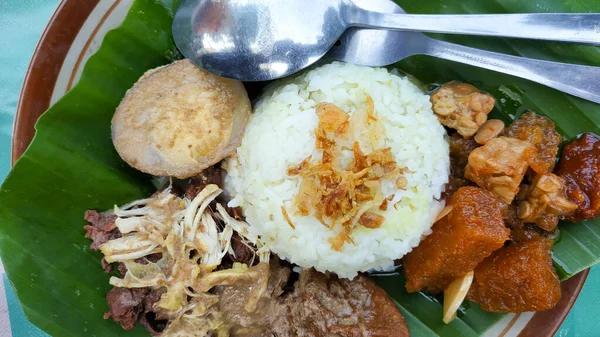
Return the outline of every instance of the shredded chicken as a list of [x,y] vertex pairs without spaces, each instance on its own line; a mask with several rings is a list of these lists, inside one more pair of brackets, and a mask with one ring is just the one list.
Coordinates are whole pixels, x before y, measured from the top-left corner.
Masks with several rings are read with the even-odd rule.
[[[124,236],[109,241],[100,246],[107,262],[122,262],[128,269],[123,278],[112,277],[109,282],[114,286],[124,288],[162,288],[167,289],[154,306],[170,321],[161,335],[167,337],[172,336],[185,337],[190,336],[221,335],[228,332],[217,305],[219,298],[209,292],[214,286],[230,284],[237,280],[260,279],[253,289],[246,305],[248,310],[254,308],[269,277],[256,277],[264,273],[264,268],[268,269],[270,252],[260,243],[257,237],[249,234],[247,223],[231,218],[222,205],[217,204],[218,217],[211,212],[208,206],[222,191],[215,185],[208,185],[192,200],[175,196],[168,188],[150,198],[137,201],[121,207],[115,207],[116,225]],[[261,263],[253,267],[236,262],[231,269],[215,271],[224,255],[230,250],[230,242],[234,231],[244,240],[259,247],[257,253]],[[137,259],[160,252],[161,258],[156,262],[139,263]],[[223,223],[220,231],[217,222]]]
[[468,158],[468,163],[465,169],[465,178],[469,179],[481,187],[490,191],[499,198],[508,204],[510,204],[518,192],[520,183],[523,179],[529,165],[529,160],[535,155],[536,150],[529,142],[509,137],[499,137],[490,140],[483,146],[476,149],[471,152]]
[[472,137],[486,121],[489,113],[493,108],[496,100],[488,94],[482,93],[475,87],[469,84],[453,81],[443,85],[435,93],[431,95],[431,101],[433,105],[433,109],[441,123],[446,126],[457,130],[459,134],[467,138]]
[[[404,171],[397,164],[390,148],[383,148],[380,142],[381,134],[369,138],[373,140],[367,147],[375,150],[368,154],[364,154],[360,144],[353,135],[359,132],[360,124],[365,133],[373,131],[369,124],[378,123],[372,99],[367,96],[367,111],[362,113],[357,112],[351,116],[333,104],[325,103],[319,104],[315,110],[319,120],[319,125],[315,131],[316,141],[316,148],[322,151],[322,158],[314,161],[311,155],[297,166],[288,168],[288,176],[300,176],[302,180],[298,194],[293,198],[297,214],[304,216],[313,214],[324,225],[339,233],[329,240],[333,249],[341,251],[345,243],[353,242],[350,235],[356,226],[361,225],[367,228],[380,228],[384,221],[383,216],[379,214],[383,204],[390,199],[382,197],[381,186],[382,180],[393,182],[398,189],[406,188],[407,180],[402,175]],[[339,158],[342,149],[351,150],[353,154],[353,162],[347,167],[342,167]],[[293,224],[282,206],[284,217],[293,229]],[[345,144],[352,144],[350,149],[344,148]]]
[[560,216],[565,216],[569,215],[578,209],[578,206],[569,200],[566,195],[566,190],[563,179],[551,173],[541,175],[537,175],[525,192],[526,198],[519,204],[518,211],[518,216],[524,223],[534,223],[539,227],[547,231],[551,231],[557,226]]

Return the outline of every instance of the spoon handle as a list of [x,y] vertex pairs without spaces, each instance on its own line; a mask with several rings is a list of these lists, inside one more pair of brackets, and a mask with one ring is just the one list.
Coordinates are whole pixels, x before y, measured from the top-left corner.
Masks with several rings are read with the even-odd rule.
[[347,12],[347,23],[351,26],[396,30],[418,31],[425,32],[454,34],[477,35],[518,38],[572,42],[588,44],[600,44],[600,14],[568,14],[564,13],[504,14],[464,15],[433,15],[393,14],[374,12],[365,10],[356,6],[351,6]]
[[600,86],[596,83],[600,77],[600,67],[554,62],[514,56],[467,47],[438,40],[434,40],[425,47],[423,54],[504,73],[533,81],[564,92],[593,102],[600,103]]

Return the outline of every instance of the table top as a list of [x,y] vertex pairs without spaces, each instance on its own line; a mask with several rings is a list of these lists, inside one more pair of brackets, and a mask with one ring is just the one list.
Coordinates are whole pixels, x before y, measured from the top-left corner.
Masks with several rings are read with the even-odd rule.
[[[4,180],[10,169],[10,157],[12,126],[20,89],[30,59],[36,44],[46,24],[60,0],[0,0],[0,181]],[[600,267],[594,267],[591,271],[584,287],[573,309],[555,337],[587,337],[600,336],[600,287]],[[0,273],[2,277],[0,284],[0,337],[39,337],[48,335],[27,322],[3,270],[0,264]]]

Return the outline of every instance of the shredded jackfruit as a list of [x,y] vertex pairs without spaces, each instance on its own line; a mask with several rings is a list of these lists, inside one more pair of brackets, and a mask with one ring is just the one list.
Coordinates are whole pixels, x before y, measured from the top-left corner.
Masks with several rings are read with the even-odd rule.
[[[270,252],[249,229],[249,225],[230,216],[221,204],[216,204],[217,214],[212,213],[209,206],[222,191],[217,185],[207,185],[193,200],[179,197],[168,188],[146,199],[139,200],[120,207],[115,206],[114,213],[117,217],[116,224],[123,236],[105,243],[100,248],[107,262],[121,262],[128,268],[123,278],[111,277],[110,282],[113,286],[132,288],[167,288],[154,308],[170,322],[161,334],[166,337],[209,336],[228,336],[228,329],[217,306],[219,297],[208,292],[217,285],[227,285],[239,281],[252,281],[256,283],[246,305],[246,310],[254,310],[260,297],[266,290],[269,272],[268,265]],[[260,263],[253,267],[236,262],[231,269],[215,271],[222,259],[231,250],[231,238],[235,230],[243,242],[254,249]],[[151,254],[161,254],[157,262],[145,258]]]

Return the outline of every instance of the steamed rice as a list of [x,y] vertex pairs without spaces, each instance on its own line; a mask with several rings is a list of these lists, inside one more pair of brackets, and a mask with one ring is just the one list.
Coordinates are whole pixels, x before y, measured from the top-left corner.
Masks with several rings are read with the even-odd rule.
[[[269,88],[257,103],[235,158],[231,158],[223,165],[227,171],[225,190],[233,198],[228,206],[242,208],[251,231],[261,236],[267,247],[280,256],[302,267],[314,267],[319,271],[336,272],[339,276],[352,278],[360,271],[387,268],[418,244],[422,236],[429,233],[433,220],[444,205],[438,200],[449,175],[449,152],[445,132],[432,111],[429,97],[406,78],[391,74],[386,69],[362,67],[341,63],[333,63],[314,69],[295,78],[278,82]],[[386,218],[381,228],[369,229],[359,226],[352,234],[353,244],[346,244],[341,252],[333,250],[328,240],[337,233],[323,226],[314,216],[297,215],[291,199],[298,193],[301,177],[288,176],[286,172],[289,167],[297,165],[310,155],[317,159],[321,154],[315,148],[315,129],[319,122],[315,110],[318,103],[331,102],[350,114],[366,108],[366,95],[371,96],[375,104],[375,112],[385,127],[385,147],[391,147],[397,163],[410,171],[404,174],[409,184],[404,191],[392,185],[384,186],[385,195],[395,195],[385,211],[380,213]],[[283,205],[296,229],[288,224],[281,211]],[[352,161],[352,152],[348,152],[347,160]],[[359,140],[361,148],[369,145]]]

